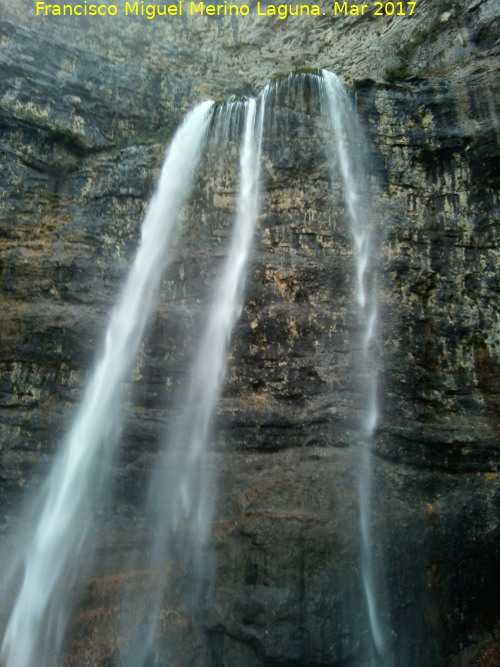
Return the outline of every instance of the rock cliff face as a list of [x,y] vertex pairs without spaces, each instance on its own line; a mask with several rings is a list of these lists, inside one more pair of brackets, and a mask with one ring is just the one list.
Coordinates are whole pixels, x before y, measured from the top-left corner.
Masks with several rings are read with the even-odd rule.
[[[418,3],[413,17],[332,17],[329,4],[323,17],[213,19],[196,17],[149,21],[136,17],[95,20],[34,17],[33,2],[1,3],[1,138],[0,285],[3,314],[0,323],[0,479],[2,539],[9,557],[11,529],[20,522],[20,502],[42,479],[75,411],[112,307],[138,243],[142,217],[159,169],[164,146],[185,111],[201,98],[255,93],[278,72],[326,65],[348,83],[366,130],[372,158],[374,219],[380,311],[378,358],[380,417],[374,446],[373,531],[380,613],[394,667],[476,667],[500,664],[500,432],[499,409],[500,318],[499,309],[499,11],[495,1]],[[205,465],[217,472],[218,501],[208,556],[214,557],[215,587],[203,606],[193,607],[194,576],[189,558],[181,552],[170,566],[174,573],[162,616],[162,636],[155,664],[233,666],[368,666],[369,633],[359,569],[356,426],[359,421],[359,373],[353,249],[342,206],[333,208],[317,95],[305,76],[297,76],[292,86],[280,85],[264,130],[262,210],[257,227],[243,313],[232,337],[228,374],[213,427],[213,449]],[[151,530],[141,515],[141,501],[168,415],[184,384],[211,288],[227,247],[236,202],[238,145],[233,142],[222,164],[207,158],[185,212],[176,260],[165,273],[156,311],[127,389],[121,453],[115,470],[113,502],[96,522],[100,563],[72,622],[65,665],[117,665],[126,644],[128,605],[118,592],[131,581],[135,604],[145,604],[140,567],[132,568],[132,555]]]

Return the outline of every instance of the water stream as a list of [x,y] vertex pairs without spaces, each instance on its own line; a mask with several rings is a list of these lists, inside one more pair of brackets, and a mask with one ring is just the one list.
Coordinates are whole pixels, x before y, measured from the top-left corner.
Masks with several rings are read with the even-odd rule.
[[2,655],[8,667],[31,667],[51,664],[52,656],[59,651],[67,623],[70,592],[76,578],[92,559],[91,547],[85,540],[94,509],[100,506],[106,493],[111,469],[118,442],[120,388],[134,361],[163,271],[171,258],[169,250],[183,202],[189,192],[211,115],[212,102],[205,102],[193,109],[177,132],[167,152],[156,193],[149,206],[142,228],[140,246],[117,305],[113,311],[106,333],[104,351],[86,388],[77,416],[54,464],[41,498],[36,499],[35,504],[42,507],[33,536],[19,560],[24,572],[21,586],[8,623],[2,645]]
[[361,542],[361,567],[362,581],[365,594],[371,635],[377,656],[381,659],[387,660],[384,634],[381,626],[375,586],[373,540],[371,528],[372,508],[372,445],[378,418],[376,361],[374,354],[377,326],[377,300],[374,282],[367,279],[373,252],[370,211],[365,190],[367,181],[366,158],[363,145],[364,135],[349,97],[337,76],[324,69],[322,73],[321,101],[328,134],[327,139],[333,136],[326,144],[328,157],[333,175],[338,164],[354,245],[357,278],[356,289],[356,300],[360,311],[361,343],[360,375],[363,386],[359,408],[362,415],[360,427],[358,483]]

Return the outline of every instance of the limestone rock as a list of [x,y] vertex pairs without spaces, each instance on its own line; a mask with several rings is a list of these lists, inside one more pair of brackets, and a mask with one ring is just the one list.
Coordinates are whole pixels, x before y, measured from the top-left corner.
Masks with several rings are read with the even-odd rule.
[[[380,416],[375,442],[373,531],[381,614],[396,665],[431,667],[492,664],[498,651],[500,570],[499,387],[500,346],[498,216],[499,75],[498,6],[494,1],[418,3],[413,17],[332,17],[329,2],[327,16],[289,19],[189,17],[149,21],[138,17],[71,20],[35,17],[32,1],[1,1],[0,133],[4,155],[0,165],[0,289],[3,313],[0,323],[0,469],[1,523],[5,542],[19,519],[21,498],[39,485],[78,404],[89,369],[99,353],[104,327],[138,243],[142,216],[154,187],[165,143],[186,110],[201,98],[255,93],[278,72],[327,66],[348,83],[366,130],[372,158],[380,313],[378,357]],[[366,607],[360,579],[357,484],[359,401],[353,249],[342,205],[334,210],[315,91],[297,83],[281,91],[265,128],[262,164],[264,193],[241,318],[233,334],[226,381],[213,426],[213,449],[205,465],[218,473],[218,503],[207,557],[215,557],[215,592],[201,609],[191,605],[192,565],[182,554],[170,565],[174,574],[162,618],[163,638],[155,664],[267,667],[273,664],[321,666],[369,665]],[[114,479],[114,501],[94,526],[100,543],[99,566],[73,619],[66,665],[117,665],[124,640],[112,633],[128,610],[118,602],[124,579],[133,581],[140,601],[142,575],[131,566],[134,549],[149,538],[140,503],[170,411],[183,387],[210,293],[229,239],[237,186],[238,145],[234,140],[222,165],[207,159],[185,213],[177,258],[164,275],[158,303],[126,393],[122,448]]]

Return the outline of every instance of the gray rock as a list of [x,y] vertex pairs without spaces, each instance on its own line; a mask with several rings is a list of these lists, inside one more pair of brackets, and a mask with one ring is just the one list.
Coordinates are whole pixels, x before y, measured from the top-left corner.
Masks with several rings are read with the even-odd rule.
[[[1,3],[0,190],[0,289],[3,313],[0,323],[0,482],[2,531],[8,551],[11,526],[19,524],[20,498],[40,484],[80,399],[89,369],[99,352],[104,327],[138,243],[141,219],[156,179],[165,142],[185,111],[201,98],[255,93],[277,73],[303,67],[330,66],[349,84],[370,141],[375,192],[380,324],[378,358],[381,419],[376,432],[373,490],[373,533],[379,607],[395,665],[425,667],[489,665],[498,656],[500,560],[498,192],[498,8],[496,2],[419,3],[414,17],[288,18],[143,20],[129,17],[86,22],[34,18],[32,2]],[[342,207],[333,208],[316,95],[296,83],[279,94],[265,129],[263,152],[263,201],[247,283],[244,310],[232,336],[228,374],[214,422],[207,470],[217,471],[218,502],[207,558],[215,564],[215,591],[198,605],[194,566],[178,544],[164,609],[156,664],[245,667],[371,665],[369,632],[360,577],[357,485],[359,402],[353,250]],[[64,665],[116,665],[127,640],[114,632],[128,613],[119,591],[131,581],[135,605],[146,604],[140,569],[132,569],[134,549],[147,542],[151,530],[141,513],[141,500],[171,408],[183,389],[210,292],[227,247],[235,204],[238,147],[231,144],[224,164],[207,158],[186,211],[176,260],[165,273],[156,310],[127,388],[122,446],[114,477],[113,501],[96,520],[100,563],[75,612]],[[388,68],[400,71],[403,62],[414,76],[404,81],[384,82]]]

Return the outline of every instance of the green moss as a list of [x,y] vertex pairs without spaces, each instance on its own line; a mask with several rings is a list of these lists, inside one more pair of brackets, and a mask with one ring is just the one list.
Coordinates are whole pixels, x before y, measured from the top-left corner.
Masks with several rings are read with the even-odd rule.
[[410,59],[415,53],[420,46],[428,42],[436,41],[442,28],[441,21],[437,18],[429,27],[417,31],[410,41],[409,41],[401,48],[401,52],[405,59]]
[[243,95],[232,95],[227,98],[219,98],[214,101],[214,109],[217,110],[226,105],[239,102],[244,103],[248,101],[248,97]]
[[271,84],[273,84],[283,80],[287,78],[290,74],[290,72],[283,72],[279,71],[281,72],[277,72],[272,75],[270,80]]
[[411,76],[413,76],[413,72],[410,70],[408,62],[405,59],[399,66],[392,68],[386,68],[385,78],[388,83],[394,83],[406,80]]
[[82,135],[62,125],[55,124],[48,116],[29,108],[19,108],[14,105],[4,104],[0,104],[0,110],[4,111],[32,127],[38,132],[42,133],[42,136],[47,143],[60,145],[73,154],[78,156],[82,156],[87,153],[90,148]]
[[140,134],[127,136],[120,139],[116,142],[115,146],[119,149],[140,145],[148,146],[163,143],[168,143],[176,127],[174,123],[170,123],[151,134]]
[[88,149],[88,147],[82,136],[62,126],[55,126],[47,130],[46,139],[49,142],[53,144],[58,144],[62,146],[67,150],[77,156],[84,156]]
[[362,79],[354,80],[352,87],[353,90],[355,91],[359,90],[368,89],[376,85],[376,83],[373,79],[369,78],[364,78]]
[[321,76],[321,70],[317,68],[311,67],[300,67],[293,70],[286,72],[281,71],[277,72],[272,75],[270,80],[271,84],[279,82],[286,79],[292,75],[301,75],[301,74],[317,76]]
[[227,101],[230,102],[246,102],[248,99],[249,98],[243,95],[231,95],[228,99]]
[[426,42],[430,38],[431,34],[431,30],[427,29],[423,29],[418,31],[412,39],[407,43],[406,48],[408,55],[412,53],[421,45]]
[[293,74],[303,74],[319,76],[321,75],[321,70],[317,68],[307,67],[301,67],[294,70],[293,69]]

